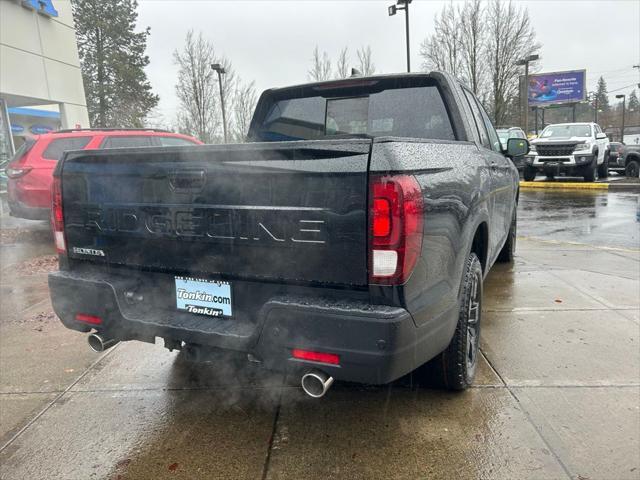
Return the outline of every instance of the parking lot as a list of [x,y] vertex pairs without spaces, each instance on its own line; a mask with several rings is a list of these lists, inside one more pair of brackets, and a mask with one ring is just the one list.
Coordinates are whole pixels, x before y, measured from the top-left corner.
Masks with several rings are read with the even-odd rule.
[[479,374],[474,387],[463,393],[449,393],[406,377],[388,386],[372,387],[339,383],[321,400],[311,400],[300,391],[296,379],[271,374],[252,364],[237,367],[212,365],[194,368],[160,346],[129,341],[98,355],[89,349],[84,335],[65,329],[54,316],[48,297],[46,273],[57,267],[46,224],[16,222],[4,219],[1,239],[0,396],[0,476],[7,479],[56,478],[74,479],[245,478],[265,479],[292,478],[511,478],[640,479],[640,240],[637,193],[539,190],[521,192],[517,258],[513,266],[496,265],[486,280]]

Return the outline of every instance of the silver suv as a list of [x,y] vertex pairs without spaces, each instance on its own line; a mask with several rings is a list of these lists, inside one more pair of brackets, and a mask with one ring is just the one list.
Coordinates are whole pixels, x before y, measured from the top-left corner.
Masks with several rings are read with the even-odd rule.
[[550,180],[562,174],[569,176],[582,176],[587,182],[593,182],[599,177],[604,178],[608,176],[609,149],[609,139],[597,123],[566,123],[549,125],[543,130],[539,137],[531,142],[530,153],[525,157],[524,179],[532,182],[538,172],[545,174]]

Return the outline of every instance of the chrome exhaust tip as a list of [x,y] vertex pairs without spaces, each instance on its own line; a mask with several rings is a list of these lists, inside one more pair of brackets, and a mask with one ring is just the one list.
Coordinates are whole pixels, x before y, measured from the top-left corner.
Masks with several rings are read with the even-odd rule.
[[314,370],[308,372],[302,376],[301,385],[304,392],[312,398],[320,398],[324,396],[334,382],[334,378],[323,372],[318,370]]
[[118,340],[114,339],[107,339],[99,334],[95,333],[91,333],[88,337],[88,341],[90,348],[94,351],[99,353],[104,351],[118,343]]

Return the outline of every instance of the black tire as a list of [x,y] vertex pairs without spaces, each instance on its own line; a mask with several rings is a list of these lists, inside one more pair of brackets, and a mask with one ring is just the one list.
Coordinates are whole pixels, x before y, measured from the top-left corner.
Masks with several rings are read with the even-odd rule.
[[439,370],[438,374],[443,385],[449,390],[464,390],[473,384],[478,362],[480,329],[482,310],[482,269],[480,261],[475,253],[471,253],[466,262],[462,286],[462,298],[460,306],[458,322],[454,335],[447,349],[435,358]]
[[529,166],[525,166],[524,169],[523,173],[523,177],[525,181],[531,181],[535,180],[536,174],[536,169]]
[[625,173],[626,177],[633,178],[638,178],[640,169],[640,162],[637,160],[633,159],[633,160],[628,161],[625,168]]
[[554,180],[555,178],[554,174],[550,173],[551,174],[546,174],[546,179],[549,180]]
[[514,254],[516,249],[517,223],[517,204],[514,208],[509,231],[507,239],[497,258],[497,262],[504,263],[512,263],[514,259]]
[[608,176],[609,162],[609,155],[608,151],[605,151],[605,156],[602,164],[598,166],[598,174],[599,178],[607,178]]
[[597,178],[598,169],[597,166],[597,160],[595,157],[592,163],[592,164],[585,168],[584,178],[585,182],[594,182]]

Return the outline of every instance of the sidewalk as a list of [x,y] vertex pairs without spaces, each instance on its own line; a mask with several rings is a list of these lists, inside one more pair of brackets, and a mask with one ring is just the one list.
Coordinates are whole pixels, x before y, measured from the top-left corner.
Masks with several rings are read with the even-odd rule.
[[3,299],[10,299],[0,319],[0,477],[13,479],[56,478],[208,479],[213,478],[321,479],[332,478],[586,478],[637,479],[640,475],[640,411],[637,403],[640,393],[640,252],[633,249],[597,247],[520,238],[514,266],[497,265],[486,280],[480,364],[476,387],[459,394],[418,386],[410,376],[389,386],[371,387],[337,383],[322,401],[305,398],[294,380],[250,366],[239,368],[214,366],[191,368],[161,346],[131,342],[119,345],[100,355],[90,352],[84,335],[64,329],[52,314],[46,287],[46,260],[30,274],[24,262],[2,270]]

